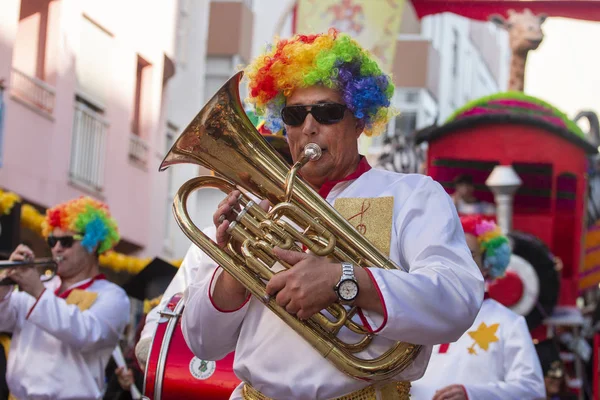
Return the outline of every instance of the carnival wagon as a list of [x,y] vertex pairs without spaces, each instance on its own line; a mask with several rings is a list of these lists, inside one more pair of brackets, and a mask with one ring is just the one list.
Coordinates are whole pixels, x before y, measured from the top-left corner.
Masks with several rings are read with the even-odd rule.
[[520,258],[519,262],[514,261],[510,272],[491,289],[491,294],[505,305],[526,316],[530,328],[538,339],[545,339],[546,332],[539,328],[544,318],[550,316],[555,306],[575,306],[579,291],[579,267],[582,262],[582,239],[585,233],[588,158],[598,151],[585,137],[581,129],[557,109],[539,99],[519,93],[504,93],[476,100],[459,110],[442,126],[427,129],[418,133],[416,140],[428,142],[427,174],[447,188],[449,193],[453,193],[453,181],[458,175],[467,174],[472,177],[478,200],[495,203],[494,194],[485,182],[496,166],[511,166],[522,182],[513,197],[512,234],[515,243],[514,253]]
[[[587,209],[590,161],[598,152],[577,124],[553,106],[539,99],[516,92],[506,92],[475,100],[457,111],[441,126],[431,127],[416,133],[417,144],[427,143],[426,173],[453,194],[455,177],[466,175],[471,176],[475,189],[475,196],[482,202],[495,203],[498,222],[512,241],[513,255],[505,277],[496,281],[489,288],[490,296],[525,317],[535,344],[557,338],[565,327],[574,328],[570,333],[571,341],[563,344],[574,349],[572,377],[582,378],[582,364],[576,349],[582,339],[578,337],[582,317],[576,301],[588,286],[581,285],[586,276],[582,270],[588,222]],[[500,182],[494,174],[499,167],[498,172],[511,168],[518,183],[511,188],[515,182]],[[571,385],[578,392],[581,385],[579,380]]]

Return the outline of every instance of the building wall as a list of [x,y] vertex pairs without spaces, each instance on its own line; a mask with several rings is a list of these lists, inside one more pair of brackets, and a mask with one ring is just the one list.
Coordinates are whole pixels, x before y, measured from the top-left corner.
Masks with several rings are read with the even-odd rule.
[[[163,151],[165,154],[174,140],[176,139],[202,108],[208,99],[206,95],[206,63],[210,0],[180,0],[179,9],[176,50],[175,56],[177,68],[177,72],[169,84],[168,92],[169,96],[167,116],[168,124],[166,132],[171,136]],[[198,175],[200,170],[196,165],[174,165],[162,173],[168,174],[168,188],[160,197],[167,212],[166,230],[163,238],[165,252],[175,258],[179,258],[184,256],[191,243],[178,226],[172,211],[172,203],[176,192],[186,181]],[[188,208],[191,217],[199,227],[203,228],[208,225],[206,218],[207,213],[200,200],[211,196],[205,190],[191,195],[188,202]]]
[[11,63],[15,40],[17,35],[20,10],[20,0],[5,0],[0,3],[0,79],[4,79],[4,84],[8,86],[11,70]]
[[[422,35],[432,41],[433,46],[440,53],[439,98],[440,122],[446,119],[456,108],[460,107],[470,100],[506,89],[508,78],[509,57],[508,38],[506,32],[489,23],[476,22],[453,14],[446,13],[425,17],[422,23]],[[473,41],[473,37],[477,37],[478,41]]]
[[292,33],[291,4],[296,0],[255,0],[253,3],[254,21],[254,25],[251,57],[255,57],[263,52],[266,45],[272,42],[276,34],[282,37],[289,37]]
[[[178,50],[178,72],[171,83],[169,94],[169,123],[172,138],[176,139],[194,117],[227,80],[250,60],[254,25],[253,2],[248,0],[203,1],[189,0],[186,21],[181,20]],[[177,165],[169,168],[166,173],[170,174],[167,195],[162,197],[169,214],[164,239],[164,250],[175,257],[182,257],[191,244],[190,240],[184,235],[172,216],[171,205],[176,192],[184,182],[193,177],[211,173],[204,168],[192,165]],[[217,189],[204,189],[191,195],[188,201],[188,210],[193,221],[201,229],[212,226],[212,216],[219,202],[226,195]],[[243,86],[240,88],[242,101],[246,92]]]
[[[107,1],[79,0],[7,0],[0,3],[0,79],[4,78],[7,82],[3,153],[3,163],[0,169],[0,186],[19,194],[27,201],[45,208],[81,195],[90,195],[108,203],[119,224],[124,243],[132,245],[131,250],[140,249],[142,255],[156,255],[160,250],[154,238],[163,236],[157,231],[166,217],[164,202],[159,205],[154,200],[156,193],[165,190],[166,175],[157,174],[164,147],[163,84],[166,60],[172,57],[175,23],[176,1],[151,0]],[[94,123],[105,126],[102,134],[104,150],[94,152],[101,155],[95,168],[100,175],[96,186],[77,183],[72,179],[75,140],[73,135],[76,115],[85,115],[75,107],[96,111]],[[35,21],[29,16],[18,23],[21,8],[33,7],[33,13],[47,16],[43,37],[45,44],[36,57],[21,57],[18,49],[31,48],[31,32],[20,40],[19,28],[35,30]],[[55,93],[50,112],[16,92],[25,87],[23,81],[35,88],[32,93]],[[136,137],[132,138],[138,57],[147,63],[137,97],[139,101],[139,128]],[[10,72],[16,61],[25,72],[25,77]],[[102,58],[93,64],[94,54],[102,54]],[[75,101],[76,95],[86,99],[84,103]],[[133,160],[132,152],[143,158]],[[34,70],[37,80],[30,79]],[[142,8],[144,18],[140,18]]]
[[[478,22],[447,13],[424,17],[419,26],[412,20],[417,18],[412,11],[412,7],[407,3],[403,21],[404,25],[398,37],[396,58],[394,65],[394,81],[396,85],[396,92],[392,104],[400,111],[400,115],[390,122],[386,136],[406,135],[435,123],[443,123],[455,110],[471,100],[500,91],[505,90],[508,82],[509,52],[507,34],[490,23]],[[362,140],[361,149],[375,162],[384,149],[384,137]],[[415,28],[420,27],[420,32]]]

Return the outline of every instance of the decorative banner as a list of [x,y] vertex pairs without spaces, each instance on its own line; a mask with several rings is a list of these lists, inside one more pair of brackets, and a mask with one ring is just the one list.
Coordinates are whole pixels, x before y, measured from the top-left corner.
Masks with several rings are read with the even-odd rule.
[[579,289],[582,291],[596,287],[600,282],[600,221],[597,221],[595,224],[589,227],[585,236],[585,255],[583,268],[579,275]]
[[542,13],[546,14],[550,17],[558,17],[569,18],[593,21],[600,21],[600,0],[579,0],[575,1],[557,0],[496,0],[492,1],[470,0],[411,0],[417,15],[420,18],[430,15],[447,12],[456,14],[464,17],[483,21],[487,21],[490,15],[495,14],[507,15],[508,10],[514,10],[521,13],[525,8],[529,8],[536,15]]
[[349,34],[378,59],[380,67],[387,73],[391,72],[394,58],[397,39],[400,27],[402,12],[405,0],[298,0],[297,5],[295,25],[295,33],[306,34],[326,32],[331,28],[335,28],[342,32]]

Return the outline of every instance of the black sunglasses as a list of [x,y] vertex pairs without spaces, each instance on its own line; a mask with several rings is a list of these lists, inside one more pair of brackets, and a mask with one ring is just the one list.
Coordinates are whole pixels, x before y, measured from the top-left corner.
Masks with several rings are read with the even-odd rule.
[[62,248],[71,248],[76,240],[81,240],[81,236],[79,235],[74,235],[72,236],[63,236],[59,237],[55,236],[48,236],[47,241],[48,245],[52,250],[56,245],[56,244],[60,242]]
[[345,111],[348,107],[346,105],[335,103],[317,103],[319,104],[297,105],[287,106],[282,109],[281,114],[283,122],[287,125],[295,127],[302,125],[307,115],[310,113],[318,123],[326,125],[338,123],[344,118]]

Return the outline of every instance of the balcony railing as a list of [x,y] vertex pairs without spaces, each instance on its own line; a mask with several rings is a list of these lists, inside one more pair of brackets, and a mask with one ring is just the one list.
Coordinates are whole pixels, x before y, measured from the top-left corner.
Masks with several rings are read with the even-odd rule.
[[148,143],[144,139],[139,136],[135,134],[130,134],[129,155],[130,159],[135,162],[143,166],[147,165],[149,152],[149,148]]
[[52,115],[55,103],[55,92],[54,88],[38,78],[32,77],[12,67],[12,72],[10,89],[12,95],[27,103],[39,109],[49,115]]
[[103,119],[101,115],[80,102],[76,102],[74,120],[73,126],[70,171],[70,178],[73,183],[83,186],[91,190],[98,192],[102,191],[103,185],[105,162],[105,151],[108,123]]

